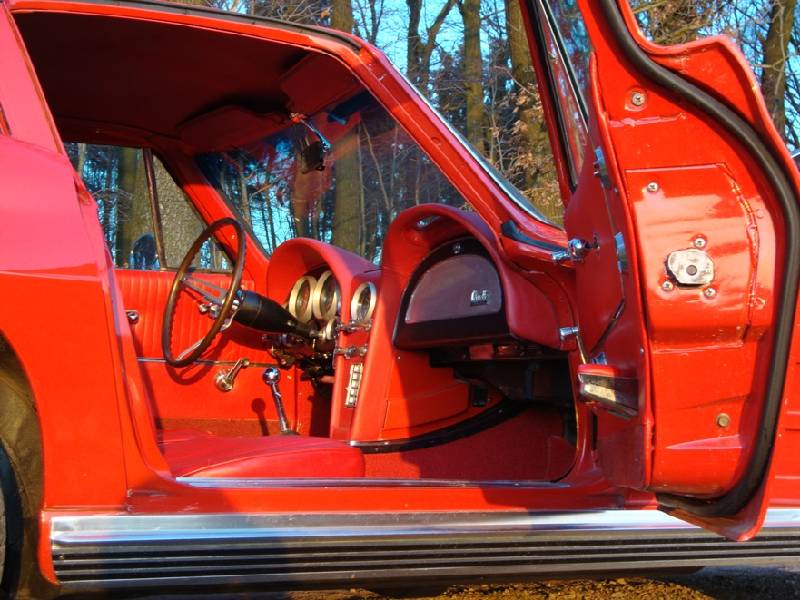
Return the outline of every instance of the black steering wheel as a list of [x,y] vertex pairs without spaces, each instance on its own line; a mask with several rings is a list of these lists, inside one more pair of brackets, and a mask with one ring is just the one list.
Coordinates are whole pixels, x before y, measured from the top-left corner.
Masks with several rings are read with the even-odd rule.
[[[163,317],[162,338],[162,351],[166,362],[173,367],[184,367],[196,361],[208,348],[216,337],[233,315],[234,304],[240,289],[245,258],[245,233],[241,224],[233,218],[227,217],[211,223],[193,243],[180,265],[171,286]],[[230,243],[231,247],[236,247],[236,255],[231,258],[234,262],[229,285],[226,289],[204,279],[190,267],[206,241],[213,238],[214,234],[224,228],[231,228],[235,234],[236,243]],[[209,330],[198,340],[178,353],[173,353],[172,344],[173,329],[182,330],[174,327],[176,307],[182,293],[188,294],[200,303],[198,308],[210,316],[212,320]]]

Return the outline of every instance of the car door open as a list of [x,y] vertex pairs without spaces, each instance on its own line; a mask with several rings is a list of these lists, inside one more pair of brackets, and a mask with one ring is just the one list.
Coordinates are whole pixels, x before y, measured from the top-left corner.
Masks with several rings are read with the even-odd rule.
[[[582,362],[576,375],[582,399],[596,408],[598,458],[605,475],[617,485],[656,493],[661,509],[739,540],[756,533],[769,499],[769,468],[775,445],[781,442],[779,420],[789,373],[797,361],[790,358],[798,280],[797,170],[768,116],[747,63],[729,40],[718,38],[679,47],[657,47],[642,38],[628,4],[615,1],[532,1],[525,10],[548,117],[560,134],[561,160],[570,165],[560,172],[570,177],[564,225],[571,244],[557,259],[574,267]],[[569,134],[580,122],[576,115],[586,118],[585,147],[574,151],[582,137]],[[565,99],[572,92],[579,98],[570,105]]]

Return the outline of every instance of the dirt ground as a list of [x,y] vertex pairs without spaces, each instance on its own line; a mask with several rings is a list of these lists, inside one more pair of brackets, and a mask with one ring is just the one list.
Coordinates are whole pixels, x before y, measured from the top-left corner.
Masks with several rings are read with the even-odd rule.
[[[665,599],[690,600],[780,600],[788,598],[800,598],[800,558],[795,562],[776,567],[720,568],[705,569],[694,574],[593,580],[543,581],[522,585],[454,586],[438,596],[422,596],[427,600],[599,600],[604,599],[621,600],[634,599],[657,600]],[[392,597],[361,590],[340,590],[331,592],[214,594],[202,597],[209,600],[384,600]],[[160,594],[137,598],[141,600],[187,600],[199,597],[194,594]]]
[[[439,596],[429,597],[438,600],[598,600],[602,599],[691,600],[723,599],[740,600],[781,600],[785,598],[800,598],[800,559],[796,571],[789,568],[720,568],[703,570],[695,574],[648,578],[628,578],[592,580],[545,581],[522,585],[452,587]],[[322,595],[316,594],[288,595],[293,600],[381,600],[387,597],[363,592],[337,592]]]

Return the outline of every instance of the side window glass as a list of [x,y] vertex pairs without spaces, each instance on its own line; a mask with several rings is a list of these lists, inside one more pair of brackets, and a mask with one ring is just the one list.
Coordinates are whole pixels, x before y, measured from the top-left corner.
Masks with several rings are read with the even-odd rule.
[[590,57],[592,50],[585,24],[577,4],[577,0],[562,0],[550,3],[549,7],[557,33],[563,47],[563,51],[566,56],[566,62],[576,83],[578,99],[582,104],[585,92],[588,87]]
[[561,0],[548,3],[539,3],[539,24],[557,107],[559,111],[560,126],[567,153],[572,186],[577,185],[577,179],[585,157],[585,152],[588,140],[587,112],[585,98],[589,77],[589,60],[592,51],[585,25],[575,0]]
[[[117,268],[152,270],[177,267],[205,226],[188,199],[158,158],[141,149],[106,145],[70,143],[65,146],[74,167],[95,199],[107,246]],[[194,265],[196,268],[220,271],[230,271],[230,264],[226,255],[215,244],[207,243],[198,255]],[[152,187],[148,182],[148,155],[152,157]]]

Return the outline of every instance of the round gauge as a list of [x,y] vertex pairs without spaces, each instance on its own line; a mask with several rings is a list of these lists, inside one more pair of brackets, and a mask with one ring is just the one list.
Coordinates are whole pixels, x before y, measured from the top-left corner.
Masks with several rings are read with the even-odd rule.
[[350,316],[352,321],[363,323],[370,320],[374,311],[377,299],[377,291],[375,285],[371,282],[363,282],[357,288],[352,298],[350,308]]
[[312,297],[317,282],[315,278],[307,275],[297,280],[290,293],[288,304],[289,312],[299,321],[305,323],[311,320],[312,314]]
[[332,271],[326,270],[320,277],[315,286],[312,299],[312,307],[314,318],[322,320],[329,320],[336,316],[340,309],[341,301],[341,293],[338,283],[333,275]]
[[337,328],[339,324],[339,320],[334,317],[326,322],[322,330],[322,339],[328,341],[332,341],[336,339],[337,335]]

